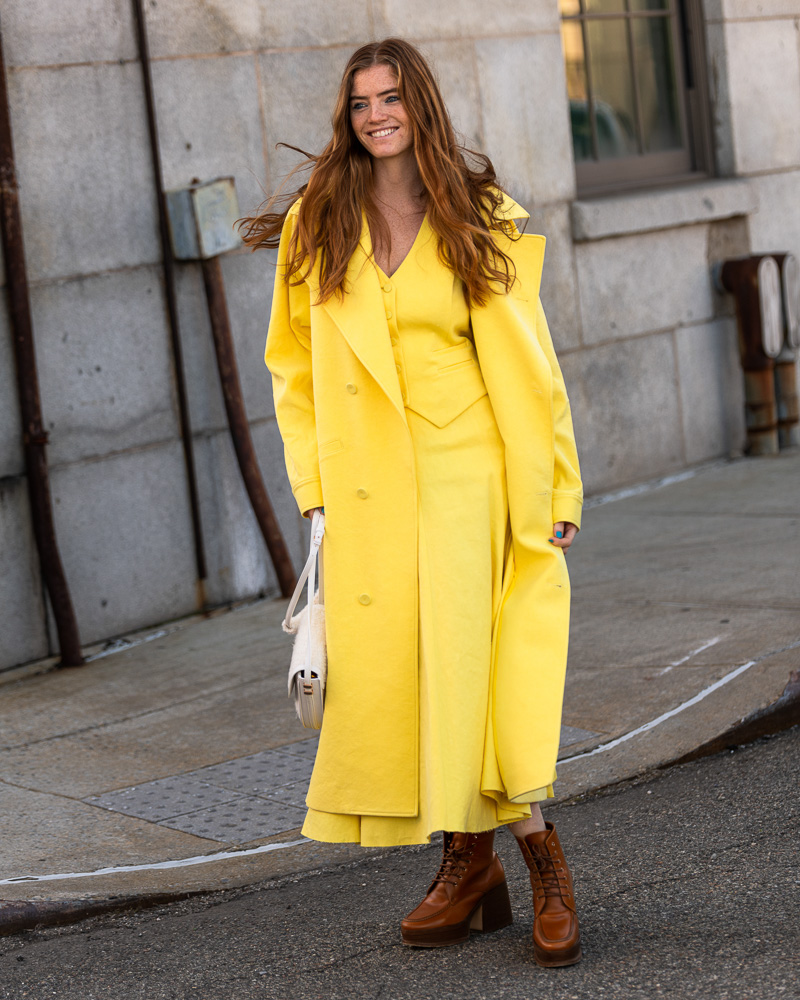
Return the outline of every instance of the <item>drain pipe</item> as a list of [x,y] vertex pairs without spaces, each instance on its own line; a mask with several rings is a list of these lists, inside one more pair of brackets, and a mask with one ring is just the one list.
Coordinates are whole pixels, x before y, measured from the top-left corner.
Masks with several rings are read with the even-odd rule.
[[180,261],[197,261],[201,263],[211,328],[225,408],[232,440],[246,491],[270,556],[283,596],[288,597],[294,590],[296,578],[290,556],[261,474],[244,405],[228,311],[220,255],[243,246],[234,226],[240,215],[233,177],[222,177],[204,182],[196,179],[187,187],[165,192],[173,255]]
[[800,261],[791,253],[775,254],[780,271],[783,302],[783,346],[775,361],[775,385],[777,408],[779,445],[781,449],[800,445],[800,401],[798,397],[798,379],[797,356],[800,345]]
[[261,476],[243,402],[231,332],[223,278],[219,258],[215,256],[201,261],[214,344],[223,394],[232,440],[245,486],[274,567],[283,597],[289,597],[295,588],[296,577],[289,553]]
[[206,605],[205,581],[207,577],[207,566],[204,546],[197,479],[187,395],[175,284],[174,268],[169,234],[152,78],[145,17],[142,0],[132,0],[139,54],[142,67],[151,153],[157,197],[164,280],[171,348],[173,357],[179,414],[180,430],[187,476],[198,585],[198,605],[203,609]]
[[0,218],[8,293],[8,302],[13,338],[25,465],[33,528],[42,574],[55,620],[61,657],[60,667],[77,667],[84,663],[75,613],[58,547],[53,517],[46,452],[47,437],[42,418],[34,340],[14,155],[2,35],[0,27],[0,200],[2,207]]

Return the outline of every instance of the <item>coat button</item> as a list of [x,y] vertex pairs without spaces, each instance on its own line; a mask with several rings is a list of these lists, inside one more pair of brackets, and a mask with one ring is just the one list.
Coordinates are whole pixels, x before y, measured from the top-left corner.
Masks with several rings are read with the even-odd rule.
[[368,491],[363,488],[359,488],[356,492],[358,497],[364,499],[368,497]]
[[357,393],[358,390],[356,385],[352,383],[347,383],[345,387],[348,393],[353,394]]
[[383,291],[387,293],[391,292],[392,288],[392,283],[388,282],[383,285]]
[[393,316],[393,314],[392,310],[387,310],[386,312],[386,316],[387,320],[391,320]]
[[360,604],[365,606],[371,604],[371,599],[370,595],[365,593],[360,595],[358,599]]

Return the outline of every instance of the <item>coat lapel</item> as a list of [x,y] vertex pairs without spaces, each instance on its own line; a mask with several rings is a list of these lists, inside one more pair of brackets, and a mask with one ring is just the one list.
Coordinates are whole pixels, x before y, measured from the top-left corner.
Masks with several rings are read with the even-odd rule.
[[[334,295],[322,303],[322,307],[336,325],[359,360],[405,420],[405,412],[386,323],[380,280],[372,259],[372,247],[368,224],[364,214],[361,238],[348,266],[346,281],[348,292],[343,298]],[[533,330],[544,256],[545,237],[537,235],[508,236],[498,232],[495,237],[499,247],[514,261],[518,279],[508,296],[494,294],[481,311],[488,310],[490,315],[504,312],[511,303],[525,312]],[[506,195],[499,211],[500,216],[509,220],[529,218],[528,213]],[[314,300],[318,293],[318,264],[307,280]]]
[[[368,225],[364,215],[359,244],[349,263],[346,279],[347,294],[342,298],[335,295],[324,301],[322,307],[337,326],[359,360],[388,397],[405,420],[405,411],[390,341],[378,274],[371,258],[372,249]],[[314,294],[317,289],[317,267],[308,280]]]

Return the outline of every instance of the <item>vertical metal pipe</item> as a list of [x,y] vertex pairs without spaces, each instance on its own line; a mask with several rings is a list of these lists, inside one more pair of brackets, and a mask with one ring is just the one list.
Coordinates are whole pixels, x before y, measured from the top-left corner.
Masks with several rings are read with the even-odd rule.
[[759,270],[762,259],[772,260],[768,255],[754,255],[744,258],[729,259],[721,263],[718,273],[718,288],[734,295],[739,333],[740,358],[744,375],[745,399],[745,418],[747,433],[747,453],[753,457],[778,454],[777,412],[775,396],[774,357],[766,353],[765,344],[768,335],[764,325],[765,314],[762,306],[762,294],[768,294],[761,287]]
[[179,327],[179,317],[175,289],[174,265],[169,234],[166,200],[163,188],[163,178],[145,17],[142,0],[132,0],[137,33],[138,50],[142,67],[152,161],[157,193],[160,238],[171,347],[175,366],[180,428],[188,484],[197,574],[200,584],[199,602],[204,606],[205,598],[202,583],[208,577],[202,529],[196,471]]
[[0,28],[0,200],[2,207],[0,218],[8,292],[8,301],[13,337],[26,474],[34,533],[43,577],[55,618],[62,666],[80,666],[84,663],[74,609],[58,548],[53,517],[46,453],[47,436],[42,420],[36,360],[15,164],[2,35]]
[[223,279],[219,258],[213,257],[202,261],[202,269],[208,304],[211,326],[225,405],[233,442],[245,486],[274,566],[283,596],[287,597],[292,594],[296,579],[290,556],[262,480],[243,404],[237,364],[232,340]]
[[783,449],[800,446],[800,400],[797,387],[797,360],[787,351],[786,356],[782,355],[776,360],[774,372],[777,408],[779,448]]

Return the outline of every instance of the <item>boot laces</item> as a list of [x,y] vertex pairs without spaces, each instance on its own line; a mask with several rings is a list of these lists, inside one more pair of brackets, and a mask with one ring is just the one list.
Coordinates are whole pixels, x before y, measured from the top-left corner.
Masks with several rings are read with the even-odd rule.
[[557,864],[557,859],[552,858],[547,852],[543,846],[535,845],[531,850],[531,855],[538,873],[541,886],[545,897],[560,896],[567,890],[566,873],[564,868]]
[[442,882],[454,885],[462,878],[464,873],[468,870],[473,850],[473,846],[457,849],[451,844],[445,846],[442,861],[433,882]]

